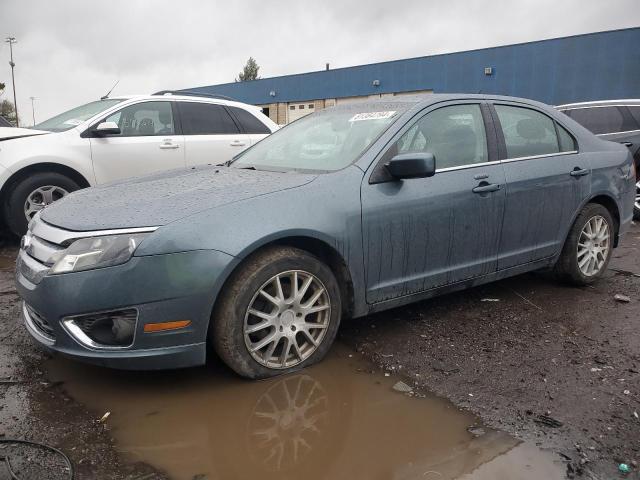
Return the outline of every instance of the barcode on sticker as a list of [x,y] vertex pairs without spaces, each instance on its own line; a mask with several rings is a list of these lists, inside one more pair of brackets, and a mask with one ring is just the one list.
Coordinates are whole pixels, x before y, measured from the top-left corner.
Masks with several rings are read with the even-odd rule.
[[374,120],[390,118],[395,115],[396,111],[382,111],[380,112],[372,112],[360,113],[353,116],[349,121],[352,122],[368,120]]

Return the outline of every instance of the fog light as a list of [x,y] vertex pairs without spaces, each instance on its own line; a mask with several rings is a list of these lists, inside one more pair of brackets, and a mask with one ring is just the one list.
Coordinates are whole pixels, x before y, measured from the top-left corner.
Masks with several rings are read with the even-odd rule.
[[64,318],[62,323],[66,328],[78,341],[87,346],[94,348],[121,348],[131,346],[133,343],[137,318],[137,310],[133,309],[126,309]]

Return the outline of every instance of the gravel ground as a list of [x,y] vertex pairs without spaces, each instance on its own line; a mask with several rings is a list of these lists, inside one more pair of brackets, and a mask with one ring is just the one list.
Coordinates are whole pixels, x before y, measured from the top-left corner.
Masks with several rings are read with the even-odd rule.
[[[640,446],[640,332],[638,326],[640,307],[640,226],[635,224],[614,255],[605,278],[592,287],[579,288],[562,285],[542,274],[528,274],[345,323],[341,331],[341,338],[383,368],[399,373],[419,387],[450,399],[453,403],[478,415],[489,425],[557,452],[567,460],[568,477],[619,478],[618,465],[623,462],[633,467],[629,478],[639,478]],[[630,297],[629,303],[614,300],[616,293]]]

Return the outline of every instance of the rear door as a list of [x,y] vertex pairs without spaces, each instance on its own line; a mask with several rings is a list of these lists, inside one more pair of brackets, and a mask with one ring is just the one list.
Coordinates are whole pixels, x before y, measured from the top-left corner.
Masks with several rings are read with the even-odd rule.
[[[495,159],[495,137],[489,114],[479,102],[464,102],[433,107],[413,123],[408,124],[381,157],[370,178],[364,180],[361,191],[363,234],[368,302],[373,303],[411,294],[496,272],[498,244],[505,201],[505,178],[502,165]],[[429,178],[395,180],[384,177],[384,164],[397,153],[431,152],[436,158],[436,174]]]
[[239,126],[242,132],[248,136],[251,146],[272,133],[270,128],[255,115],[248,111],[242,108],[231,106],[227,107],[234,119]]
[[192,166],[206,164],[219,164],[231,159],[235,155],[251,145],[251,140],[249,135],[241,131],[238,125],[224,105],[194,101],[179,101],[178,104],[182,130],[185,140],[185,153],[187,166]]
[[519,104],[502,102],[493,104],[492,109],[500,143],[500,154],[506,177],[506,205],[498,258],[498,269],[502,270],[550,257],[561,250],[565,235],[576,212],[589,195],[591,182],[591,169],[587,158],[578,152],[578,147],[574,138],[565,128],[543,112],[532,107]]
[[126,106],[100,121],[116,122],[120,129],[120,134],[90,138],[92,161],[97,183],[103,183],[129,177],[145,175],[157,171],[185,167],[183,136],[177,133],[172,102],[167,100],[154,100],[141,102]]

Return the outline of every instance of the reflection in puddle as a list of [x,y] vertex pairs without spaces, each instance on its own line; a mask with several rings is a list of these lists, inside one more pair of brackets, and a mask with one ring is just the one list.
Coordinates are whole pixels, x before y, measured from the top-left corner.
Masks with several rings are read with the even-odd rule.
[[64,381],[67,391],[101,416],[106,410],[111,412],[108,421],[120,450],[132,459],[147,462],[178,480],[195,478],[220,479],[260,478],[264,479],[454,479],[546,479],[563,478],[563,470],[550,456],[503,433],[489,430],[476,439],[465,430],[476,420],[440,399],[407,397],[390,389],[397,379],[363,372],[371,367],[337,344],[324,362],[299,373],[264,381],[244,381],[220,366],[169,372],[120,372],[82,365],[58,357],[49,362],[49,375],[52,381]]
[[314,446],[320,439],[328,421],[328,397],[320,383],[307,375],[302,374],[291,376],[275,383],[258,399],[249,419],[246,437],[248,444],[248,450],[254,462],[273,472],[289,471],[293,468],[312,452]]

